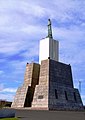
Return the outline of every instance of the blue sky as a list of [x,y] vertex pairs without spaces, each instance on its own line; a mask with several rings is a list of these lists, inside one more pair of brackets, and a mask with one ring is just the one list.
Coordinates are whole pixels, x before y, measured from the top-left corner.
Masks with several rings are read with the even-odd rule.
[[60,52],[59,57],[60,61],[65,63],[67,64],[71,64],[72,68],[73,77],[74,83],[74,85],[77,89],[79,86],[77,81],[81,81],[81,94],[84,105],[85,103],[85,1],[83,0],[54,0],[50,1],[42,0],[0,0],[0,99],[4,99],[12,101],[14,97],[16,91],[18,87],[22,85],[24,79],[25,67],[27,62],[29,62],[33,61],[38,62],[39,56],[39,42],[42,38],[47,36],[47,22],[48,18],[50,18],[52,22],[53,33],[54,39],[59,40],[60,47],[59,50]]

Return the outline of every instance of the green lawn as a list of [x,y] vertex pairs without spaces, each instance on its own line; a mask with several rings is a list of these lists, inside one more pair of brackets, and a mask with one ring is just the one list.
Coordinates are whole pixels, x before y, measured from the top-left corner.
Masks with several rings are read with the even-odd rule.
[[17,118],[3,118],[0,120],[20,120]]

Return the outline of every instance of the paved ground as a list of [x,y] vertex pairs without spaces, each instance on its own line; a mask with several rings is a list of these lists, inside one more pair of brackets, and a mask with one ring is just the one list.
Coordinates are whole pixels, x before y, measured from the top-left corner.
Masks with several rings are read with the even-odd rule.
[[41,111],[37,110],[28,110],[24,109],[26,110],[23,109],[21,110],[16,110],[16,117],[19,117],[20,119],[21,120],[85,120],[85,112],[78,112],[78,111],[76,112],[72,111],[74,112],[70,111],[50,111],[42,110],[44,111],[40,110]]
[[2,108],[4,109],[0,109],[0,118],[4,118],[15,117],[15,112],[16,110],[9,108]]

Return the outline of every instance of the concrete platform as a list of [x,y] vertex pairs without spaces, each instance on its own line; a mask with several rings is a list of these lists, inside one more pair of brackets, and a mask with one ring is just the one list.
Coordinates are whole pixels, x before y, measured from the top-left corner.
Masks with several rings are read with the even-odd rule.
[[41,110],[36,110],[22,109],[17,109],[16,112],[15,116],[19,118],[21,119],[19,120],[85,120],[85,111],[55,111]]

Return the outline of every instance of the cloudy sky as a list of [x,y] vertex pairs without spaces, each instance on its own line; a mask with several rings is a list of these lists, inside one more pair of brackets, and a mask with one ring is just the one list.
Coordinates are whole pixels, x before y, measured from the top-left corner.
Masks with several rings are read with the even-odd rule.
[[39,42],[42,38],[47,36],[47,22],[48,18],[50,18],[52,22],[53,34],[54,39],[59,40],[60,48],[59,47],[60,52],[59,57],[60,61],[65,63],[67,64],[71,64],[72,68],[74,84],[75,88],[79,88],[79,82],[77,81],[81,81],[81,94],[84,105],[85,103],[85,0],[48,0],[50,1],[42,0],[0,0],[0,99],[4,99],[12,101],[16,91],[19,86],[23,83],[26,64],[28,62],[29,62],[33,61],[38,62],[39,58]]

